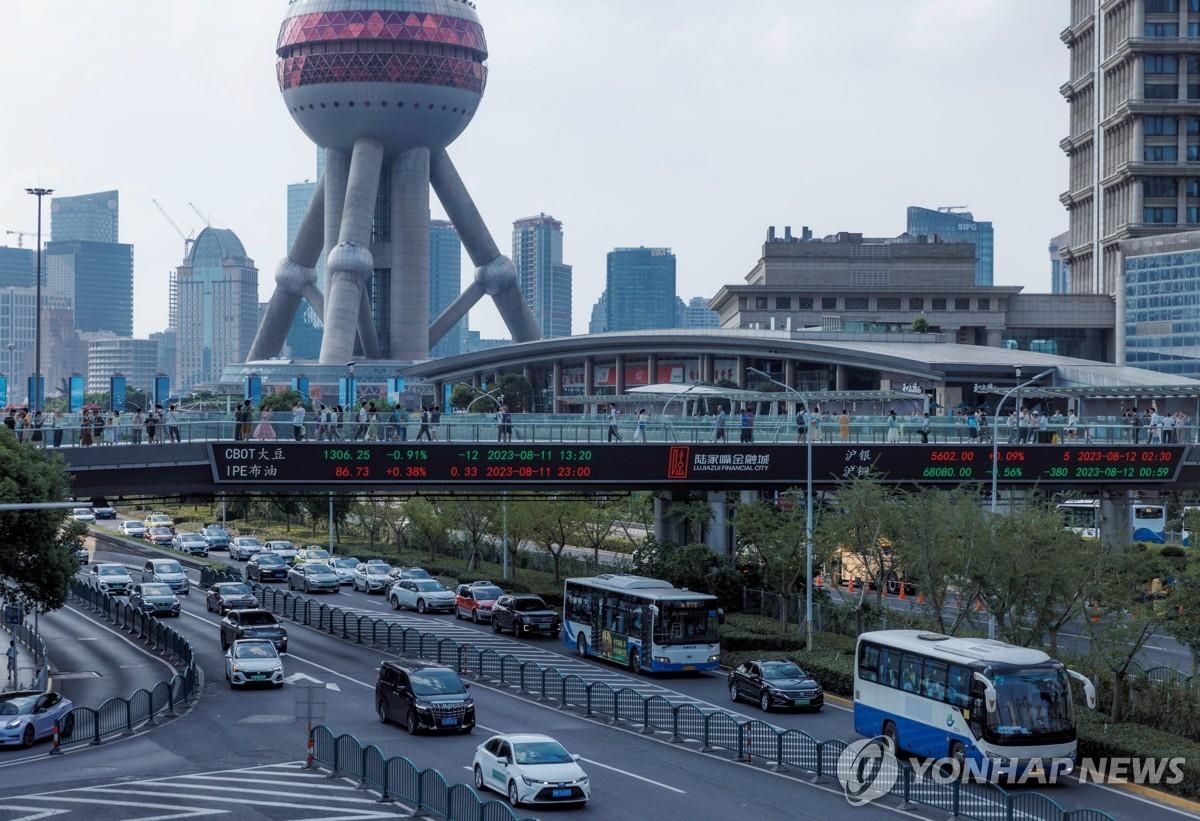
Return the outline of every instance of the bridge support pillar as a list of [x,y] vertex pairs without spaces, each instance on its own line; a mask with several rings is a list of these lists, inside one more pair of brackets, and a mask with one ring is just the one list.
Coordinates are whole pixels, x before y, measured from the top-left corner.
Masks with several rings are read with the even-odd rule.
[[1100,494],[1099,519],[1100,539],[1105,548],[1122,552],[1127,551],[1131,543],[1129,536],[1132,532],[1132,524],[1129,517],[1129,499],[1127,491],[1101,488]]
[[687,529],[685,520],[673,509],[676,505],[688,502],[688,492],[679,491],[665,491],[654,494],[654,519],[655,539],[661,544],[671,544],[682,545],[687,543]]
[[713,491],[707,493],[708,503],[712,510],[712,517],[705,531],[705,543],[718,556],[727,557],[732,554],[732,544],[727,499],[725,491]]

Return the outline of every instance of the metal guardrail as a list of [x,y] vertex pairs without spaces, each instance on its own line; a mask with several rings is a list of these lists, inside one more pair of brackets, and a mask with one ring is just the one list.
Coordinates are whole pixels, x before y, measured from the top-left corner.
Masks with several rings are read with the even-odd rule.
[[327,726],[319,725],[310,729],[309,740],[313,762],[333,775],[358,778],[360,787],[379,793],[383,801],[400,801],[411,807],[414,816],[427,816],[464,821],[535,821],[531,818],[521,818],[506,804],[498,800],[484,798],[473,787],[459,783],[450,783],[439,770],[421,768],[406,757],[398,756],[387,757],[378,745],[364,745],[354,736],[349,734],[335,735]]
[[159,714],[176,715],[176,708],[198,692],[199,678],[193,650],[189,642],[171,627],[118,599],[95,588],[76,578],[71,584],[71,594],[91,607],[120,629],[141,640],[152,650],[172,655],[184,669],[181,673],[136,691],[127,698],[112,697],[95,708],[77,706],[63,718],[59,733],[59,746],[99,745],[108,737],[129,735],[142,725],[154,725]]
[[[821,741],[801,730],[780,730],[760,720],[747,720],[721,709],[706,713],[693,703],[676,704],[659,695],[646,697],[631,687],[614,688],[602,681],[587,682],[577,674],[563,674],[557,668],[446,638],[367,615],[360,615],[306,597],[252,583],[251,587],[264,608],[309,627],[358,643],[383,646],[389,652],[432,660],[470,674],[518,689],[542,702],[557,702],[559,709],[580,709],[589,718],[640,726],[643,734],[670,733],[672,743],[699,742],[703,752],[728,752],[743,761],[754,757],[778,770],[794,768],[822,777],[835,777],[837,761],[848,742],[836,739]],[[945,784],[918,777],[915,770],[902,761],[892,794],[908,803],[926,805],[979,821],[996,821],[1018,817],[1031,821],[1116,821],[1100,810],[1083,809],[1070,811],[1042,794],[1012,793],[996,785],[953,782]]]
[[[48,684],[49,672],[47,645],[36,629],[23,622],[10,628],[12,637],[26,647],[34,655],[34,663],[33,672],[29,684],[29,689],[45,690]],[[17,688],[20,688],[20,675],[18,670]]]

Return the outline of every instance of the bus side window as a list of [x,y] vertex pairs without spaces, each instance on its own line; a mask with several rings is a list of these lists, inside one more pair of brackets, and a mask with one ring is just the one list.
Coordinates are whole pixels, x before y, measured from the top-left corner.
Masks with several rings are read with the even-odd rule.
[[922,657],[911,654],[902,654],[901,677],[901,687],[904,691],[916,693],[918,690],[919,681],[921,676]]
[[951,704],[963,708],[968,708],[970,684],[972,678],[969,668],[951,664],[948,669],[947,679],[948,683],[947,690],[947,701]]
[[921,691],[924,696],[940,701],[946,701],[946,682],[947,666],[945,662],[925,658],[924,664]]
[[879,648],[865,643],[860,646],[859,669],[859,677],[866,681],[877,682],[879,678]]
[[891,687],[896,688],[900,688],[900,675],[901,653],[896,650],[885,648],[880,648],[880,673],[884,683]]

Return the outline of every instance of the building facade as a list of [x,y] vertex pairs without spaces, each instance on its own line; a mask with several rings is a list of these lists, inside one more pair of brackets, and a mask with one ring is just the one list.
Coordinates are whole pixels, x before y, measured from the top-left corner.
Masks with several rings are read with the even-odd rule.
[[0,245],[0,288],[16,287],[21,288],[34,286],[36,273],[36,257],[34,249],[15,248]]
[[8,379],[8,398],[10,402],[27,401],[27,386],[26,379],[33,371],[35,326],[36,322],[36,290],[31,287],[21,288],[8,287],[0,289],[0,370]]
[[515,221],[513,231],[512,256],[524,298],[539,324],[544,338],[570,336],[572,332],[572,267],[563,263],[563,226],[561,222],[544,214]]
[[1176,234],[1127,240],[1121,244],[1125,268],[1125,314],[1123,318],[1126,338],[1126,362],[1132,366],[1193,378],[1200,377],[1200,230]]
[[[444,220],[430,220],[429,259],[429,315],[431,320],[435,319],[461,294],[462,244],[458,232],[451,222]],[[429,351],[432,357],[452,356],[464,352],[468,327],[468,321],[466,316]]]
[[603,333],[607,331],[608,315],[608,302],[607,293],[605,290],[600,296],[594,304],[591,313],[588,332],[590,334]]
[[81,332],[108,332],[120,336],[130,337],[133,333],[133,288],[134,250],[132,245],[119,243],[81,240],[53,240],[47,244],[44,257],[45,273],[44,293],[67,297],[72,301],[75,313],[75,328]]
[[125,375],[129,387],[144,390],[151,387],[158,372],[159,347],[157,341],[125,338],[94,339],[88,342],[86,391],[90,393],[104,393],[110,390],[110,378],[115,375]]
[[177,352],[176,333],[172,328],[164,331],[151,333],[148,338],[157,344],[158,357],[156,367],[156,372],[168,376],[172,384],[177,383]]
[[[303,301],[299,310],[294,318],[286,339],[286,354],[288,358],[315,360],[319,356],[323,327],[321,320],[307,301]],[[290,249],[317,186],[314,181],[288,185],[287,191],[287,222],[286,247]],[[318,287],[325,293],[325,261],[322,253],[316,267]],[[319,166],[322,152],[318,152]]]
[[1070,246],[1070,232],[1068,231],[1052,238],[1049,243],[1051,293],[1058,294],[1070,293],[1070,284],[1069,279],[1070,263],[1062,257],[1062,251]]
[[52,198],[50,236],[52,241],[77,241],[107,243],[119,243],[119,192],[114,190],[76,196]]
[[257,329],[258,297],[258,271],[236,235],[230,230],[209,227],[200,233],[192,247],[189,257],[177,270],[178,303],[177,350],[177,379],[182,390],[201,384],[218,381],[225,364],[244,362]]
[[930,209],[911,205],[907,210],[907,234],[912,235],[935,236],[945,241],[970,243],[976,248],[975,275],[975,285],[992,286],[994,277],[994,230],[991,221],[977,221],[969,211],[955,208]]
[[710,308],[710,299],[705,297],[693,297],[686,304],[680,303],[680,314],[677,327],[685,329],[716,328],[720,326],[720,317],[718,313]]
[[606,305],[607,316],[606,330],[610,332],[670,328],[676,325],[676,258],[669,248],[617,248],[607,254]]

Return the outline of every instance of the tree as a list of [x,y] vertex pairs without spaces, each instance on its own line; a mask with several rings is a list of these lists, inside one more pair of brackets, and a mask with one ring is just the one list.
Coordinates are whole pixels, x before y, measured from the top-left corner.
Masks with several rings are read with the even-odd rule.
[[[354,497],[343,494],[333,494],[332,510],[333,516],[334,541],[335,545],[340,545],[343,527],[355,504]],[[328,526],[330,518],[330,501],[328,497],[313,497],[305,499],[303,504],[313,524],[313,534],[315,538],[317,524],[322,521]]]
[[269,410],[273,412],[289,413],[295,405],[301,398],[298,392],[290,390],[280,392],[265,394],[261,398],[261,408]]
[[555,583],[560,580],[560,567],[561,557],[565,548],[575,540],[579,532],[579,522],[586,514],[578,502],[553,499],[551,504],[526,503],[526,512],[530,517],[530,538],[552,556]]
[[[0,594],[5,602],[35,605],[46,611],[62,607],[67,599],[70,582],[78,570],[78,561],[72,549],[81,539],[80,529],[69,526],[63,529],[64,511],[59,510],[0,512]],[[18,442],[7,428],[0,428],[0,502],[9,504],[58,502],[67,499],[70,491],[70,480],[61,460],[50,452]]]
[[513,412],[534,412],[534,397],[532,385],[522,374],[505,374],[500,378],[497,393],[503,396],[503,401]]
[[928,332],[929,328],[928,320],[923,316],[917,316],[912,323],[912,329],[914,333],[923,334]]
[[291,524],[294,518],[302,518],[305,512],[305,508],[301,501],[294,497],[286,496],[277,496],[270,499],[270,504],[274,511],[278,513],[284,517],[286,532],[290,533]]
[[452,522],[455,529],[463,534],[469,552],[468,561],[468,570],[477,571],[483,559],[482,549],[484,542],[500,519],[500,505],[493,500],[465,499],[446,502],[442,506],[445,516]]
[[962,610],[952,622],[947,623],[947,610],[953,590],[966,584],[978,528],[974,520],[979,518],[978,504],[972,494],[962,491],[917,490],[902,495],[895,509],[895,517],[890,536],[898,566],[903,568],[903,583],[913,583],[924,597],[926,607],[935,621],[940,632],[950,634],[956,629]]
[[480,395],[480,391],[469,385],[459,383],[454,386],[451,393],[450,404],[452,408],[462,410],[467,408]]
[[[839,488],[837,508],[823,515],[819,523],[822,544],[832,546],[841,553],[843,561],[849,560],[862,568],[864,581],[875,584],[877,604],[881,604],[886,575],[892,564],[890,538],[894,493],[876,477],[867,475]],[[864,584],[854,604],[857,632],[862,633],[866,590],[868,585]]]
[[[807,543],[804,506],[789,505],[781,509],[763,499],[747,504],[739,504],[733,516],[739,550],[751,553],[761,568],[765,577],[786,602],[794,595],[805,572]],[[787,611],[784,605],[779,614],[781,624],[786,627]]]
[[450,524],[438,502],[422,497],[417,497],[404,502],[404,513],[409,521],[404,534],[413,546],[419,548],[428,548],[431,563],[436,562],[438,548],[445,545]]
[[616,526],[614,511],[599,498],[595,498],[580,506],[585,513],[579,524],[578,531],[582,547],[590,547],[593,551],[593,561],[598,567],[600,562],[599,555],[600,550],[604,547]]

